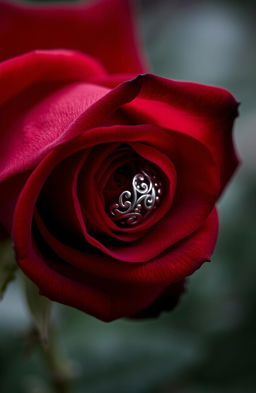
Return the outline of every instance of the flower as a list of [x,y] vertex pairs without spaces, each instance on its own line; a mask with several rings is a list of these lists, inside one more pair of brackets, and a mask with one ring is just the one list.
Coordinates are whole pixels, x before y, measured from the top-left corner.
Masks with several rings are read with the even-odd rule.
[[210,258],[215,245],[218,229],[215,204],[238,164],[232,141],[232,125],[237,113],[237,102],[231,94],[223,89],[186,82],[172,81],[147,73],[135,40],[129,3],[125,0],[102,0],[88,5],[52,7],[26,7],[2,3],[0,17],[1,53],[0,76],[1,123],[0,158],[0,223],[13,239],[19,266],[38,286],[41,294],[51,299],[77,308],[106,321],[124,317],[140,317],[154,315],[175,305],[184,287],[184,279]]

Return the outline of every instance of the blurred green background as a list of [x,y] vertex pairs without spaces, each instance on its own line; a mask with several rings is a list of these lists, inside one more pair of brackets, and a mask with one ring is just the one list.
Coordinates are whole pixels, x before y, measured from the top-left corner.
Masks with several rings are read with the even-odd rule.
[[[218,245],[211,264],[206,264],[189,279],[188,292],[173,313],[166,314],[155,320],[137,322],[122,320],[107,324],[67,307],[55,305],[56,326],[60,348],[70,362],[76,375],[73,385],[73,393],[256,393],[256,266],[255,262],[256,250],[256,135],[255,131],[256,119],[256,52],[255,48],[256,26],[255,22],[256,8],[253,1],[237,1],[215,0],[195,1],[141,0],[136,2],[138,26],[146,52],[154,73],[174,79],[189,80],[221,86],[230,89],[242,104],[240,108],[240,115],[235,128],[235,139],[243,163],[219,204],[220,230]],[[36,352],[30,352],[24,343],[24,336],[29,324],[29,317],[20,292],[19,281],[10,285],[4,299],[0,304],[0,393],[51,393],[48,376],[41,359]]]

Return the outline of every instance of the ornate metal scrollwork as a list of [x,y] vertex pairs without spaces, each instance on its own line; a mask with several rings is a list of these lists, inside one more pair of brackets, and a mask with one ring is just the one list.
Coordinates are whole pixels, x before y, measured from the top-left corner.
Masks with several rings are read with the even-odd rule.
[[149,170],[143,169],[132,178],[131,190],[126,190],[121,193],[118,199],[118,202],[113,203],[110,207],[109,212],[111,218],[121,226],[124,227],[134,226],[142,221],[156,208],[157,204],[159,204],[162,193],[162,184],[157,178],[155,174],[151,174]]

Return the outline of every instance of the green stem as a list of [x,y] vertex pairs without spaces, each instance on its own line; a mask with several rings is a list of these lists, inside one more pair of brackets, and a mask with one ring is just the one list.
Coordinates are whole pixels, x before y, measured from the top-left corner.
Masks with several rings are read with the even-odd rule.
[[72,393],[72,388],[71,384],[72,380],[72,373],[69,366],[67,362],[61,355],[54,336],[53,331],[49,332],[49,342],[46,344],[43,342],[36,328],[33,328],[32,331],[33,341],[35,342],[41,356],[48,370],[49,375],[52,387],[54,393]]

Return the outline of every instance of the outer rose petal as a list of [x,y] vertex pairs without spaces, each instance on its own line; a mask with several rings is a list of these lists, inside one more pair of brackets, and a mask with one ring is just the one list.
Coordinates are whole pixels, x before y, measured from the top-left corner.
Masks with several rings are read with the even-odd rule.
[[87,81],[93,78],[105,75],[104,68],[94,59],[87,55],[83,55],[77,52],[66,50],[54,50],[48,51],[40,50],[36,50],[0,63],[0,105],[4,104],[9,100],[15,97],[24,90],[30,87],[41,83],[45,84],[70,83],[77,81]]
[[216,210],[213,211],[202,226],[197,231],[174,246],[169,248],[164,252],[155,258],[146,263],[128,264],[114,259],[106,255],[95,252],[93,254],[91,248],[81,251],[70,247],[56,239],[47,229],[41,220],[36,217],[36,223],[42,237],[50,249],[54,250],[58,260],[62,260],[71,265],[88,274],[92,274],[104,280],[109,280],[124,283],[128,283],[144,285],[163,285],[164,288],[174,282],[181,280],[187,275],[191,274],[200,267],[203,262],[209,261],[216,243],[218,230],[218,219]]
[[89,4],[83,3],[72,5],[51,6],[43,5],[37,6],[11,4],[7,2],[0,4],[0,61],[36,49],[54,49],[58,48],[75,49],[96,57],[110,73],[132,72],[139,73],[145,70],[137,44],[133,24],[129,0],[99,0]]
[[[93,76],[104,75],[104,70],[96,61],[87,56],[68,51],[37,51],[0,63],[0,103],[1,107],[0,126],[1,130],[0,137],[0,154],[1,158],[0,169],[0,181],[10,176],[31,168],[39,159],[42,152],[50,148],[51,141],[56,143],[57,136],[65,132],[64,126],[67,121],[67,113],[64,117],[64,108],[60,114],[60,108],[55,105],[56,115],[55,119],[50,118],[51,111],[47,110],[44,119],[48,119],[48,122],[39,124],[39,119],[31,119],[28,114],[42,101],[63,85],[73,83],[78,80],[87,81]],[[81,111],[85,109],[107,92],[105,88],[95,89],[84,102]],[[66,111],[71,116],[70,121],[74,120],[74,112],[69,113],[66,106]],[[25,120],[28,115],[30,123]],[[15,119],[12,118],[15,113]]]
[[[76,107],[70,100],[71,91],[68,86],[65,92],[62,86],[68,85],[79,80],[90,82],[91,77],[102,75],[103,71],[96,62],[86,56],[67,51],[52,51],[48,52],[33,52],[0,64],[0,104],[6,103],[6,107],[2,106],[1,127],[5,131],[0,134],[1,161],[0,172],[0,180],[30,169],[38,163],[43,156],[52,148],[80,134],[82,130],[99,125],[108,120],[117,109],[124,104],[131,101],[137,94],[140,88],[140,83],[135,79],[122,84],[108,93],[108,89],[96,85],[87,87],[90,91],[84,94],[83,100],[79,101],[79,93],[76,101]],[[47,101],[44,108],[44,99],[52,95],[55,90],[57,94],[53,97],[55,106],[58,116],[51,116],[51,111],[46,111],[43,116],[42,111],[46,109]],[[13,121],[11,114],[18,112],[19,116]],[[40,113],[41,121],[39,125],[37,117]],[[18,139],[14,137],[16,132],[20,135]],[[53,104],[50,98],[48,104]],[[36,111],[37,101],[39,109]]]
[[170,311],[177,306],[181,296],[186,289],[185,286],[186,282],[187,281],[183,280],[168,286],[165,289],[156,300],[143,310],[139,313],[131,317],[135,319],[155,318],[159,316],[163,311]]
[[[238,164],[238,159],[234,148],[232,136],[232,128],[234,120],[238,113],[237,109],[238,103],[232,95],[225,89],[189,82],[175,81],[149,74],[142,75],[138,80],[140,84],[140,92],[135,100],[126,106],[128,114],[136,118],[138,122],[146,122],[157,125],[164,128],[177,131],[189,135],[198,140],[208,148],[219,167],[222,190],[232,175]],[[98,83],[105,86],[112,87],[121,82],[128,75],[114,75],[98,79]]]
[[[56,145],[65,141],[65,137],[68,129],[72,123],[94,103],[108,92],[105,88],[86,83],[70,84],[62,88],[42,94],[45,90],[39,87],[40,97],[38,97],[38,85],[34,90],[27,91],[19,96],[8,105],[3,108],[3,114],[0,122],[3,132],[0,138],[1,143],[0,150],[1,157],[0,170],[0,179],[2,180],[14,174],[23,172],[34,167],[41,158],[51,149]],[[16,109],[16,119],[12,120],[13,109]],[[24,95],[26,95],[26,100],[24,104]]]

